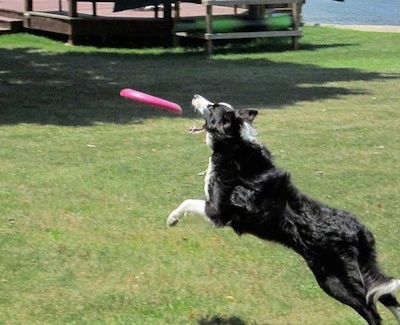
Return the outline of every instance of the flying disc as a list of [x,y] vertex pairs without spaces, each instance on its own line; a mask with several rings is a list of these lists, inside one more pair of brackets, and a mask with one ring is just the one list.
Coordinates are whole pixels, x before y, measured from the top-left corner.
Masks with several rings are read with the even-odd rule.
[[177,104],[173,102],[154,96],[128,88],[125,88],[120,91],[121,96],[131,100],[136,101],[148,105],[166,110],[176,114],[182,114],[182,108]]

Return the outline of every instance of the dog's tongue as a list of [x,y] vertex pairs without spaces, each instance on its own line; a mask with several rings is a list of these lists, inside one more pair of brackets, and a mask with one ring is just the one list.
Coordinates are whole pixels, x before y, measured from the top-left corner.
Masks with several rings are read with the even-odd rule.
[[191,134],[196,134],[200,133],[204,131],[204,126],[200,128],[198,128],[195,126],[194,126],[190,128],[188,132]]

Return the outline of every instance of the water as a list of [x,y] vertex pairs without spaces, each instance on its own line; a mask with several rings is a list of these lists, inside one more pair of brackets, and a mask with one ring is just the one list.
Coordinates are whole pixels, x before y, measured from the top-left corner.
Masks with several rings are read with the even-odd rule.
[[339,24],[346,25],[391,25],[400,26],[400,0],[345,0],[345,2],[339,2],[331,0],[307,0],[303,8],[303,22],[308,23]]

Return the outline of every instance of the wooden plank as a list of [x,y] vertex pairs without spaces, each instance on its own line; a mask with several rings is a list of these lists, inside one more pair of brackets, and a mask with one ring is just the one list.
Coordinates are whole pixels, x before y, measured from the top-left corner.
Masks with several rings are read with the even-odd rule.
[[244,32],[226,33],[204,34],[204,39],[209,40],[214,40],[235,39],[259,38],[278,37],[295,37],[293,36],[300,37],[302,32],[298,30],[291,30],[289,31],[271,31],[249,32]]
[[73,19],[81,19],[77,17],[74,18],[69,16],[44,12],[30,11],[32,12],[28,12],[24,13],[24,17],[28,17],[26,18],[33,17],[38,17],[49,18],[57,20],[61,20],[70,21]]
[[190,37],[207,40],[215,40],[236,39],[257,38],[280,37],[301,37],[302,35],[301,31],[297,30],[288,30],[286,31],[271,31],[249,32],[222,33],[211,34],[198,32],[199,33],[180,32],[176,33],[177,36],[184,37]]
[[43,31],[53,32],[65,35],[71,35],[71,20],[65,19],[64,20],[54,19],[51,17],[47,17],[35,15],[24,16],[24,27],[28,29],[38,30]]
[[198,32],[191,32],[193,33],[185,32],[176,32],[175,35],[181,37],[187,37],[199,39],[205,40],[204,33]]

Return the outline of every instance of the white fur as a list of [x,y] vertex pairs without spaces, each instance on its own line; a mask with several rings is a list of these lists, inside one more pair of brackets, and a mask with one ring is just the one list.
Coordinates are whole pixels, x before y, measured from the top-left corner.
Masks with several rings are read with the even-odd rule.
[[241,129],[241,136],[243,140],[249,141],[254,143],[258,143],[257,134],[258,136],[257,130],[250,124],[246,122],[245,121]]
[[372,299],[372,303],[376,304],[378,300],[381,296],[389,294],[393,294],[395,292],[400,289],[400,280],[398,279],[392,279],[392,280],[384,282],[374,287],[369,290],[366,296],[367,302],[368,302]]
[[204,190],[207,201],[210,199],[210,196],[208,191],[209,183],[211,177],[214,169],[213,166],[212,161],[210,156],[209,161],[208,167],[207,169],[204,180]]
[[[366,296],[367,302],[368,302],[372,299],[373,304],[376,305],[378,299],[384,295],[390,294],[394,296],[396,291],[400,289],[400,280],[398,279],[392,279],[392,280],[385,282],[374,287],[369,290]],[[400,307],[390,306],[388,307],[387,307],[393,314],[396,318],[398,323],[400,324]]]
[[201,114],[203,114],[204,110],[206,110],[207,109],[209,105],[213,105],[214,104],[203,97],[199,95],[194,95],[193,99],[192,100],[192,106]]
[[218,105],[221,105],[229,107],[231,109],[233,109],[232,105],[229,104],[224,102],[219,102]]
[[[184,217],[189,216],[187,215],[203,217],[207,221],[211,223],[205,212],[205,205],[206,201],[202,200],[188,199],[183,201],[179,207],[170,213],[169,217],[167,219],[167,226],[174,226]],[[204,190],[207,201],[208,201],[210,197],[208,191],[208,184],[213,172],[213,167],[210,156],[208,167],[205,175],[204,182]]]
[[205,204],[206,202],[204,200],[188,199],[184,201],[183,201],[179,207],[170,213],[169,217],[167,219],[167,225],[169,226],[173,226],[177,224],[181,219],[182,217],[186,217],[187,215],[191,215],[203,217],[206,221],[210,222],[209,218],[206,216],[205,209]]
[[206,143],[209,148],[212,148],[213,141],[212,136],[211,134],[207,132],[206,135]]

